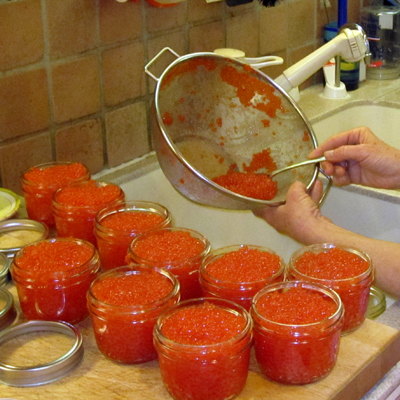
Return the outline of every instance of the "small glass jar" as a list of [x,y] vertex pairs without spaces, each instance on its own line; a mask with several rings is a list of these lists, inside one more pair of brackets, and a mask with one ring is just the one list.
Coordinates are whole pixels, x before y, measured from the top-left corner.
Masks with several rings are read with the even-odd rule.
[[[328,243],[306,246],[296,251],[291,257],[289,263],[288,275],[289,279],[300,280],[305,280],[322,284],[331,288],[337,292],[340,296],[344,306],[345,312],[344,322],[342,330],[342,334],[346,334],[358,328],[365,319],[368,306],[370,289],[374,279],[374,271],[372,262],[369,256],[365,253],[358,250],[336,246]],[[324,271],[321,267],[325,264],[328,256],[330,265],[336,262],[333,250],[338,251],[343,251],[356,260],[362,260],[365,264],[365,270],[361,273],[357,273],[346,278],[327,279],[322,278]],[[308,254],[312,255],[316,259],[323,256],[325,261],[319,260],[318,271],[306,274],[300,271],[298,264]],[[338,269],[352,268],[351,259],[347,260],[339,260]],[[332,270],[329,266],[325,270]],[[329,257],[330,253],[333,256]]]
[[83,182],[90,180],[90,174],[88,168],[84,165],[80,163],[66,162],[50,162],[32,167],[23,173],[21,180],[21,185],[26,205],[27,213],[30,219],[45,223],[50,227],[53,227],[55,223],[52,213],[52,199],[54,194],[58,189],[71,183]]
[[[133,268],[126,265],[100,274],[92,284],[87,296],[88,302],[88,308],[90,313],[97,345],[104,356],[116,362],[126,364],[135,364],[147,362],[157,358],[157,353],[153,344],[153,329],[157,319],[162,312],[179,301],[179,283],[175,277],[167,271],[154,268],[143,267]],[[118,299],[111,295],[113,291],[118,293]]]
[[92,180],[82,183],[69,185],[60,189],[55,192],[52,205],[54,218],[58,237],[73,237],[88,241],[96,246],[96,241],[94,233],[94,223],[97,213],[102,209],[108,206],[124,199],[124,193],[119,186],[111,183],[101,182]]
[[167,270],[176,276],[180,282],[181,298],[183,300],[200,297],[202,292],[199,280],[199,270],[203,259],[209,252],[211,247],[209,241],[202,234],[190,229],[175,227],[171,228],[162,228],[143,233],[136,237],[130,244],[127,259],[128,262],[154,267],[163,268]]
[[[285,384],[307,384],[318,380],[330,373],[336,363],[339,347],[344,310],[341,300],[337,293],[331,289],[322,285],[303,281],[287,281],[268,285],[254,296],[250,313],[254,323],[253,329],[255,353],[258,364],[264,375],[273,381]],[[304,323],[306,314],[315,312],[318,318],[313,316],[313,323]],[[295,313],[301,316],[296,323],[291,322],[290,313]],[[331,311],[325,315],[320,309],[327,303]],[[281,320],[267,311],[271,306],[275,309],[271,312],[284,316]],[[285,312],[285,304],[292,309],[289,313]],[[301,297],[297,295],[292,290],[300,290]],[[274,296],[280,301],[273,302]],[[262,307],[266,302],[267,308]]]
[[248,310],[250,309],[252,297],[260,290],[267,285],[275,282],[282,281],[284,277],[285,265],[283,259],[272,250],[264,247],[251,245],[233,245],[211,251],[204,259],[200,269],[200,284],[202,288],[203,296],[207,296],[220,297],[235,302]]
[[366,318],[372,319],[376,319],[379,316],[384,312],[385,312],[387,304],[386,303],[386,296],[384,292],[373,286],[371,286],[369,298],[368,308],[367,309]]
[[95,236],[103,270],[109,270],[126,264],[125,260],[129,249],[129,245],[134,238],[145,231],[171,226],[171,214],[166,208],[159,204],[145,201],[133,201],[129,202],[122,202],[106,207],[97,214],[95,220]]
[[86,294],[92,282],[98,274],[100,267],[100,262],[97,250],[91,243],[73,238],[59,238],[45,240],[22,248],[14,257],[10,269],[11,275],[16,287],[22,311],[27,319],[35,320],[63,321],[73,324],[81,322],[89,315],[86,304]]
[[248,373],[252,340],[252,321],[249,313],[240,306],[227,300],[215,298],[199,298],[182,302],[166,310],[158,319],[154,331],[154,342],[159,358],[159,364],[164,385],[171,396],[176,400],[221,400],[234,398],[241,392],[245,385]]

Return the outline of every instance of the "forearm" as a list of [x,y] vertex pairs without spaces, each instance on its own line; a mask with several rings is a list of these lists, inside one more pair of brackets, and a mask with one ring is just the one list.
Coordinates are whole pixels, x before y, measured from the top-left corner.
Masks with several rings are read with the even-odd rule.
[[357,249],[365,252],[371,257],[375,270],[375,281],[374,285],[394,297],[400,298],[400,244],[369,238],[346,230],[337,226],[327,220],[322,222],[320,220],[317,226],[309,227],[301,239],[301,242],[307,245],[319,243],[331,243],[339,246]]

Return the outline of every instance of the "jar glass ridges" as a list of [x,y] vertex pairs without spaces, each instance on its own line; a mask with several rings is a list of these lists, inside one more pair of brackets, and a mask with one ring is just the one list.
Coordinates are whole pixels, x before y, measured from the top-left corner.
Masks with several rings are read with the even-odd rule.
[[172,397],[177,400],[184,400],[188,399],[197,400],[221,400],[234,398],[242,391],[247,379],[252,341],[252,321],[249,313],[240,306],[227,300],[214,298],[203,298],[184,301],[168,309],[158,319],[154,331],[154,341],[158,354],[161,373],[164,385]]
[[54,226],[55,222],[52,213],[52,198],[56,190],[70,183],[82,182],[90,180],[90,174],[88,168],[84,165],[80,163],[66,162],[52,162],[50,163],[40,164],[31,168],[24,173],[21,179],[21,185],[25,200],[28,216],[32,219],[46,224],[50,227]]
[[268,284],[280,281],[284,279],[285,264],[283,259],[272,250],[265,247],[250,245],[233,245],[211,251],[204,259],[200,268],[200,282],[204,296],[212,296],[224,298],[235,302],[239,304],[247,310],[250,309],[252,297],[260,290]]
[[95,233],[97,246],[102,264],[103,270],[109,270],[126,264],[126,258],[131,241],[141,233],[153,229],[168,227],[171,225],[171,214],[166,208],[159,204],[145,201],[131,201],[127,202],[121,202],[107,207],[102,210],[96,215],[95,224]]
[[[328,243],[304,246],[291,256],[289,263],[288,273],[289,279],[298,280],[305,280],[322,284],[335,290],[340,296],[344,306],[345,312],[344,322],[342,330],[343,334],[351,332],[360,326],[365,318],[368,305],[370,288],[374,279],[374,270],[372,262],[369,256],[365,253],[358,250],[336,246]],[[355,272],[354,267],[360,268],[360,262],[363,272]],[[312,272],[305,273],[304,267],[312,269]],[[330,274],[335,271],[335,278]],[[315,266],[318,265],[318,272]],[[300,261],[303,265],[300,267]],[[347,274],[345,278],[343,274]]]
[[157,229],[143,233],[136,237],[130,244],[127,258],[134,263],[144,265],[162,268],[166,269],[177,277],[180,283],[181,299],[183,300],[200,297],[202,292],[199,281],[199,271],[202,260],[209,252],[211,247],[208,239],[198,232],[190,229],[175,227]]
[[14,258],[10,268],[12,278],[16,286],[22,311],[27,319],[36,320],[65,321],[74,324],[84,320],[88,315],[86,303],[86,295],[91,283],[97,275],[100,268],[100,262],[97,250],[91,243],[77,239],[69,238],[58,238],[45,240],[25,247],[18,252]]
[[[250,312],[254,323],[254,343],[256,358],[261,370],[269,379],[285,384],[307,384],[318,380],[329,374],[336,362],[339,348],[344,309],[340,298],[336,292],[329,288],[315,283],[296,281],[287,281],[267,286],[255,295]],[[285,310],[288,306],[291,311]]]
[[[167,271],[154,268],[122,266],[105,272],[98,276],[91,286],[87,296],[88,302],[88,308],[90,312],[97,345],[103,355],[116,362],[127,364],[134,364],[148,362],[158,357],[153,344],[153,329],[157,319],[162,312],[179,301],[179,284],[176,278]],[[112,292],[119,293],[115,297]]]
[[97,214],[103,208],[116,202],[124,200],[124,193],[119,186],[111,183],[90,180],[82,183],[69,185],[58,190],[54,193],[52,206],[56,227],[58,237],[73,237],[89,241],[95,245],[96,241],[94,234],[94,221]]

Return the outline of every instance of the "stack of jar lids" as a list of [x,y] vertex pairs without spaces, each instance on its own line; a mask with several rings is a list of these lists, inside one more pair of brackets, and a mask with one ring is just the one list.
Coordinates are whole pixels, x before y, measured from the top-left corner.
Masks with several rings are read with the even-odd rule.
[[19,336],[28,335],[32,335],[39,333],[61,334],[74,340],[72,345],[68,351],[60,357],[52,361],[31,366],[25,367],[10,365],[0,361],[0,382],[7,385],[21,387],[36,386],[46,384],[57,380],[67,375],[79,366],[83,358],[84,352],[82,344],[83,341],[81,333],[72,325],[63,322],[43,321],[28,321],[6,329],[0,333],[0,346],[6,346],[7,342]]
[[0,288],[5,285],[10,281],[9,266],[10,268],[11,259],[10,259],[3,254],[0,253]]
[[0,188],[0,221],[5,219],[10,218],[17,212],[20,204],[20,197],[12,191],[2,188]]

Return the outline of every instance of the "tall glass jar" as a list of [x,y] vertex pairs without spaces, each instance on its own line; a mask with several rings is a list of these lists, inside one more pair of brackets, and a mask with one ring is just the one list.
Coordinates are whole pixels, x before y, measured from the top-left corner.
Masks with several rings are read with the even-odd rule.
[[162,312],[179,301],[179,284],[176,278],[167,271],[154,268],[142,267],[134,268],[127,266],[123,266],[105,272],[98,276],[92,284],[87,296],[88,304],[97,345],[104,356],[118,363],[133,364],[148,362],[157,358],[157,353],[153,344],[153,329],[157,319]]
[[239,304],[247,310],[250,309],[252,297],[260,290],[268,284],[280,281],[284,279],[285,264],[282,258],[272,250],[264,247],[251,245],[233,245],[211,251],[204,259],[200,269],[200,283],[204,296],[212,296],[224,298],[230,300]]
[[234,398],[241,392],[245,385],[248,373],[251,347],[252,343],[252,321],[249,313],[240,306],[227,300],[214,298],[203,298],[184,301],[166,310],[158,319],[154,331],[154,342],[159,358],[159,364],[164,385],[172,397],[176,400],[221,400]]
[[318,380],[330,373],[336,363],[339,347],[344,309],[340,298],[337,293],[325,286],[313,283],[296,281],[287,281],[267,286],[255,295],[250,312],[254,323],[254,343],[256,359],[263,374],[270,379],[285,384],[307,384]]
[[127,259],[134,263],[138,264],[166,269],[177,277],[180,283],[181,299],[184,300],[200,297],[202,292],[199,281],[199,269],[203,259],[209,252],[211,247],[208,239],[198,232],[190,229],[175,227],[169,228],[162,228],[143,233],[135,238],[130,244]]
[[109,270],[126,264],[125,260],[129,249],[129,245],[134,238],[145,231],[171,226],[171,214],[166,208],[159,204],[145,201],[131,201],[129,202],[122,202],[106,207],[97,214],[95,220],[95,234],[97,246],[102,264],[103,270]]
[[58,237],[73,237],[88,241],[96,246],[96,241],[94,233],[94,223],[97,213],[102,209],[108,206],[124,199],[124,193],[119,186],[111,183],[101,182],[92,180],[82,183],[69,185],[56,191],[53,197],[52,209]]
[[100,269],[100,262],[97,250],[91,243],[73,238],[59,238],[45,240],[22,248],[15,256],[10,268],[12,278],[15,283],[22,311],[27,319],[34,320],[65,321],[74,324],[82,321],[89,315],[86,304],[86,294],[92,282],[96,277]]
[[336,246],[332,244],[325,243],[306,246],[295,252],[291,257],[289,263],[288,275],[289,279],[298,280],[304,280],[319,283],[334,289],[340,296],[344,306],[345,312],[344,322],[342,330],[343,334],[349,333],[359,327],[365,319],[368,306],[370,289],[374,279],[374,271],[372,262],[369,256],[365,253],[358,250]]
[[80,163],[68,162],[51,162],[42,164],[32,167],[23,173],[21,180],[21,185],[26,205],[27,213],[29,218],[46,224],[50,227],[53,227],[55,223],[52,213],[52,199],[54,194],[58,189],[71,183],[76,183],[90,180],[90,174],[88,168],[84,165]]

